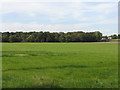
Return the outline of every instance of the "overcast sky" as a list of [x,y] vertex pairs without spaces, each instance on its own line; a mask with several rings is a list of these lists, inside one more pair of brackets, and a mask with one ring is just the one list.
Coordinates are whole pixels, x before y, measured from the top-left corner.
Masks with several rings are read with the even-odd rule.
[[59,32],[78,31],[82,31],[86,32],[93,31],[99,31],[103,33],[105,35],[117,34],[118,32],[118,4],[117,0],[83,0],[80,1],[76,0],[66,0],[49,0],[49,3],[48,0],[38,0],[13,0],[2,0],[1,3],[0,16],[2,20],[1,22],[0,20],[0,26],[2,26],[2,32],[8,31],[12,32],[17,31],[42,31]]

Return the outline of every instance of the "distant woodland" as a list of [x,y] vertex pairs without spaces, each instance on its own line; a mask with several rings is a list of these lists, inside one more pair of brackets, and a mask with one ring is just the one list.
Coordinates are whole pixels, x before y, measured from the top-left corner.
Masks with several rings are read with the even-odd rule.
[[108,37],[108,36],[102,36],[102,33],[98,31],[94,32],[84,32],[80,31],[76,32],[66,32],[68,33],[60,32],[44,32],[40,31],[42,32],[3,32],[1,36],[1,41],[4,42],[95,42],[106,41],[110,38],[109,37],[111,37],[111,39],[119,39],[120,37],[120,35],[116,36],[118,35],[115,35],[115,34]]

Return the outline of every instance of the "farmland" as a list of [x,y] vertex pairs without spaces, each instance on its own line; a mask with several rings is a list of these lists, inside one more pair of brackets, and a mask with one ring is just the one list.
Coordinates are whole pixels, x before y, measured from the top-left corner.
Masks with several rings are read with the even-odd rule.
[[117,88],[118,86],[118,44],[116,43],[3,43],[2,46],[2,56],[3,76],[3,80],[2,82],[3,88]]
[[120,42],[120,39],[111,39],[110,42]]

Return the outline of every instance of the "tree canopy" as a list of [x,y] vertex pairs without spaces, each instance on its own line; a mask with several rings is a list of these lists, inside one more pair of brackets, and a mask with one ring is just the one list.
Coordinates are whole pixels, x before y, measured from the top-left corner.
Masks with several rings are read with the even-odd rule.
[[84,32],[80,31],[76,32],[66,32],[68,33],[60,32],[44,32],[40,31],[42,32],[3,32],[2,35],[2,42],[97,42],[101,41],[102,37],[102,33],[98,31],[94,32]]

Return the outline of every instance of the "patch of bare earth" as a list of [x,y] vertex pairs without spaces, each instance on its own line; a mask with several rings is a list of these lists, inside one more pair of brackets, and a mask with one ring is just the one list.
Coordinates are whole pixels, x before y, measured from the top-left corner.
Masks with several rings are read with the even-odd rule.
[[30,56],[27,54],[16,54],[13,56]]

